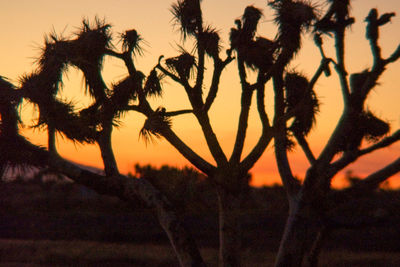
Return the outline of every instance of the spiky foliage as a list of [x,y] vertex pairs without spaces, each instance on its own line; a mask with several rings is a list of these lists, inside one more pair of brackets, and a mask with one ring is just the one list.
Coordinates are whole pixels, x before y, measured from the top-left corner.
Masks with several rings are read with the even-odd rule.
[[376,142],[380,140],[380,139],[390,131],[390,125],[386,122],[380,119],[374,115],[371,111],[367,110],[366,112],[362,114],[360,123],[360,127],[363,128],[364,132],[364,136],[366,140],[372,142]]
[[252,69],[258,69],[262,71],[267,71],[273,63],[274,59],[274,54],[277,47],[275,42],[263,37],[254,38],[259,20],[262,16],[261,10],[256,8],[253,6],[247,6],[241,19],[235,21],[237,27],[231,29],[230,36],[231,48],[237,51],[239,57],[243,60],[246,65]]
[[390,125],[386,122],[380,119],[374,115],[371,111],[367,110],[368,111],[362,111],[358,114],[354,114],[351,123],[348,128],[348,130],[342,138],[342,140],[339,146],[339,151],[342,151],[358,149],[361,146],[363,138],[364,139],[369,142],[377,142],[390,131]]
[[139,134],[139,136],[143,138],[146,143],[146,144],[152,141],[154,141],[154,138],[161,138],[161,133],[164,129],[172,127],[171,126],[171,121],[169,117],[165,116],[165,108],[161,107],[159,107],[152,115],[147,118]]
[[39,71],[44,79],[45,79],[51,84],[53,84],[52,88],[47,89],[53,89],[52,94],[56,94],[59,87],[62,83],[62,75],[65,70],[67,66],[67,55],[70,48],[69,42],[53,33],[45,37],[45,45],[41,48],[42,52],[38,60],[39,67]]
[[18,134],[18,124],[20,120],[17,110],[17,106],[21,103],[21,97],[16,96],[15,89],[14,85],[9,82],[8,80],[1,76],[0,77],[0,135],[6,136],[4,135],[12,136]]
[[85,124],[86,121],[81,118],[78,113],[75,113],[73,104],[70,102],[63,102],[55,99],[50,103],[46,103],[46,105],[39,104],[39,118],[36,127],[42,127],[46,125],[49,126],[54,127],[55,130],[64,135],[69,139],[76,142],[83,143],[93,143],[95,140],[97,134],[94,128],[89,125]]
[[117,83],[117,84],[113,85],[112,94],[110,97],[111,102],[116,110],[125,108],[131,100],[135,100],[137,97],[138,90],[140,90],[141,81],[139,81],[135,80],[135,77],[128,76]]
[[261,19],[262,15],[262,11],[259,9],[253,6],[247,6],[242,17],[242,22],[243,26],[242,31],[244,38],[251,40],[255,35],[260,18]]
[[162,80],[164,76],[163,74],[158,74],[155,68],[150,73],[147,78],[143,89],[146,95],[151,96],[162,96],[162,91],[161,80]]
[[316,31],[329,34],[330,32],[334,32],[338,30],[343,29],[351,25],[355,22],[354,18],[350,17],[350,0],[329,0],[330,4],[329,8],[324,16],[320,20],[316,22],[315,27]]
[[221,49],[221,47],[219,43],[220,41],[220,37],[217,30],[216,29],[209,26],[204,30],[204,31],[200,33],[198,38],[198,42],[201,42],[204,48],[207,55],[213,58],[218,58],[219,53]]
[[57,83],[48,80],[45,73],[39,72],[35,72],[30,74],[24,75],[20,78],[21,89],[23,90],[25,98],[33,103],[37,104],[42,103],[50,103],[55,96],[55,92],[57,91]]
[[106,95],[107,89],[101,74],[102,62],[107,49],[111,47],[111,34],[109,30],[111,26],[103,21],[96,18],[93,26],[88,20],[83,20],[81,29],[77,34],[77,38],[71,41],[71,50],[69,51],[68,58],[69,62],[80,69],[84,73],[86,85],[90,94],[98,101],[103,101]]
[[246,48],[240,50],[242,57],[247,66],[253,69],[258,69],[262,71],[266,71],[273,65],[274,59],[274,54],[276,47],[274,42],[265,38],[259,37],[255,41],[251,41]]
[[241,20],[235,20],[236,28],[231,28],[230,36],[231,48],[234,49],[245,48],[254,38],[257,28],[258,22],[262,15],[262,10],[258,9],[253,6],[248,6],[245,10]]
[[316,115],[319,110],[319,102],[315,93],[315,92],[309,89],[309,83],[308,79],[304,76],[298,73],[294,72],[288,72],[285,77],[285,87],[286,99],[285,97],[288,112],[296,108],[299,103],[302,102],[302,108],[297,110],[295,116],[294,120],[291,125],[289,129],[292,132],[296,135],[306,136],[310,131],[315,123]]
[[122,44],[122,48],[124,52],[129,52],[135,54],[142,55],[143,51],[141,45],[140,46],[141,41],[143,41],[142,37],[138,34],[136,30],[132,29],[133,30],[128,30],[124,32],[121,36]]
[[193,56],[189,53],[183,50],[182,54],[176,57],[166,59],[166,64],[170,70],[174,71],[176,73],[183,79],[188,80],[193,70],[196,65],[196,61],[194,56]]
[[313,6],[308,1],[302,0],[297,1],[287,0],[282,0],[280,1],[270,1],[269,5],[276,11],[274,20],[278,27],[277,41],[282,50],[282,54],[284,57],[284,61],[289,61],[299,50],[301,46],[301,36],[302,32],[309,29],[316,16]]
[[33,166],[39,167],[43,167],[47,165],[47,160],[48,158],[45,149],[36,147],[31,144],[23,137],[19,135],[11,136],[6,136],[0,135],[0,166],[8,168],[16,168],[24,170]]
[[[8,81],[4,78],[0,76],[0,152],[0,168],[3,169],[11,167],[24,168],[31,166],[41,166],[45,165],[46,157],[43,153],[38,153],[38,149],[34,147],[21,136],[18,134],[18,124],[20,120],[18,115],[17,108],[21,100],[22,95],[18,94],[15,87]],[[44,150],[39,150],[39,152],[44,152]]]
[[185,40],[187,36],[196,36],[203,31],[202,26],[202,12],[200,6],[201,0],[178,0],[176,3],[172,4],[171,11],[173,15],[175,23],[179,25],[183,37]]

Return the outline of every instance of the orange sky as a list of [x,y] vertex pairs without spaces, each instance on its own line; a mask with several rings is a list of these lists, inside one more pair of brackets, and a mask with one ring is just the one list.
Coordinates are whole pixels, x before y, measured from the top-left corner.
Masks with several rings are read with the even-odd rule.
[[[96,15],[102,17],[112,24],[115,36],[127,29],[136,28],[146,41],[145,56],[136,58],[136,64],[144,73],[148,73],[154,65],[161,54],[167,57],[175,56],[177,47],[181,40],[178,30],[174,28],[171,21],[170,6],[173,1],[165,0],[117,0],[112,2],[103,0],[79,0],[61,1],[39,0],[34,1],[14,0],[2,5],[0,13],[1,33],[3,37],[0,43],[0,75],[11,78],[16,84],[19,76],[34,69],[33,60],[39,53],[38,47],[43,43],[43,36],[54,29],[58,33],[62,32],[67,36],[76,30],[83,17],[92,18]],[[147,146],[139,138],[138,133],[145,119],[142,115],[131,113],[124,118],[122,127],[114,131],[113,144],[120,170],[124,172],[130,171],[135,163],[159,165],[166,164],[181,166],[189,163],[165,141],[161,140]],[[221,88],[217,99],[211,111],[211,121],[225,151],[229,155],[232,149],[239,111],[240,99],[240,89],[235,65],[231,64],[222,76]],[[264,16],[259,27],[259,34],[272,39],[275,32],[271,10],[267,8],[265,0],[203,0],[203,20],[219,29],[225,49],[227,48],[229,30],[233,25],[233,21],[241,15],[246,6],[252,4],[264,10]],[[380,12],[400,12],[400,2],[396,0],[355,0],[352,5],[356,23],[349,32],[348,37],[346,58],[349,72],[357,72],[369,67],[371,63],[368,43],[365,39],[364,20],[370,8],[377,7]],[[337,78],[333,77],[320,79],[316,91],[322,103],[316,129],[309,135],[312,148],[317,154],[322,148],[340,115],[342,104]],[[398,73],[400,73],[400,62],[390,65],[380,81],[380,85],[372,93],[368,106],[379,116],[391,122],[393,131],[400,127],[400,119]],[[173,119],[173,128],[182,139],[201,155],[211,161],[210,155],[198,126],[190,114]],[[58,147],[63,156],[85,164],[101,167],[101,161],[97,146],[84,146],[71,143],[59,137]],[[400,143],[364,158],[350,168],[357,174],[366,175],[397,158],[400,154]],[[252,171],[255,185],[269,184],[279,181],[273,155],[273,149],[270,145]],[[164,81],[164,98],[152,101],[154,108],[163,105],[169,110],[188,108],[189,104],[182,89],[169,80]],[[312,45],[311,38],[307,35],[302,51],[290,66],[311,76],[320,60],[319,51]],[[82,102],[81,107],[88,104],[89,99],[83,95],[82,74],[72,68],[64,78],[65,86],[62,97],[78,102]],[[381,40],[384,57],[392,52],[400,41],[400,18],[395,17],[392,23],[384,27]],[[119,61],[107,59],[103,73],[108,84],[115,82],[125,76],[126,71]],[[260,125],[254,107],[250,116],[248,136],[245,153],[255,144],[260,133]],[[290,156],[294,173],[301,176],[309,165],[297,146]],[[25,133],[34,143],[45,144],[45,136],[37,131],[33,132],[26,129]],[[30,126],[31,107],[25,104],[22,108],[25,124]],[[327,48],[333,44],[326,39],[326,50],[329,56],[333,56],[333,50]],[[268,111],[273,109],[268,99],[272,93],[267,92]],[[394,177],[399,181],[400,174]]]

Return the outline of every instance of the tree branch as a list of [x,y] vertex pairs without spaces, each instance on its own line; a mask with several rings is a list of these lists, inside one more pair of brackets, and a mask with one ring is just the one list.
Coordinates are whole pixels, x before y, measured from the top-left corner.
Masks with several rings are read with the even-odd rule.
[[276,161],[278,166],[278,170],[280,174],[282,181],[287,193],[290,198],[294,197],[297,194],[299,185],[297,180],[293,176],[287,155],[287,130],[286,121],[281,121],[280,118],[284,115],[285,109],[284,94],[283,89],[284,85],[283,78],[283,73],[282,72],[273,76],[273,82],[275,94],[275,103],[274,132],[275,151]]
[[315,163],[316,159],[311,150],[309,145],[307,141],[303,135],[299,135],[295,134],[295,137],[298,142],[298,143],[302,149],[308,160],[311,165]]
[[214,70],[213,74],[212,81],[204,106],[203,105],[203,110],[207,111],[209,110],[217,95],[218,90],[219,88],[220,78],[223,70],[234,58],[230,56],[228,56],[225,61],[220,61],[220,58],[214,59]]
[[240,160],[242,154],[248,123],[249,111],[250,109],[253,92],[253,90],[249,90],[247,85],[242,86],[241,106],[241,110],[239,118],[237,133],[233,151],[229,161],[233,163],[238,163]]
[[383,168],[375,172],[364,179],[360,181],[355,185],[353,190],[363,190],[374,189],[378,187],[381,183],[385,181],[392,176],[399,172],[400,172],[400,157],[394,161]]
[[268,145],[272,139],[273,134],[273,130],[270,125],[268,116],[265,110],[265,85],[263,84],[257,91],[257,108],[258,112],[262,125],[262,134],[260,138],[255,146],[249,154],[242,162],[240,166],[244,172],[248,172],[260,158]]
[[193,110],[189,109],[185,109],[187,110],[180,110],[167,112],[166,111],[165,116],[169,117],[178,116],[180,115],[193,113]]
[[341,158],[334,162],[333,162],[329,168],[329,176],[332,177],[347,166],[352,163],[356,160],[361,156],[368,154],[376,150],[387,147],[392,144],[400,140],[400,130],[397,130],[395,133],[390,136],[383,139],[379,142],[375,144],[361,150],[347,151],[345,152]]
[[396,61],[400,58],[400,44],[390,57],[385,60],[385,65],[391,63],[395,62]]
[[137,205],[138,198],[147,206],[155,211],[159,222],[166,233],[171,243],[182,266],[196,266],[194,265],[204,266],[203,260],[193,239],[180,220],[178,216],[167,199],[145,179],[141,179],[129,178],[121,175],[117,175],[112,177],[102,176],[80,168],[73,164],[59,157],[50,157],[48,161],[50,167],[67,176],[76,182],[84,185],[102,194],[106,194],[116,196],[132,204]]
[[215,170],[215,166],[212,165],[206,161],[197,154],[180,139],[171,129],[167,128],[163,129],[161,133],[164,138],[172,145],[190,162],[197,168],[201,171],[209,176],[211,176]]
[[156,69],[157,68],[161,71],[167,76],[171,78],[173,80],[181,85],[185,88],[187,88],[188,85],[190,87],[189,83],[185,80],[177,76],[163,67],[162,68],[161,61],[164,56],[163,55],[159,57],[158,64],[156,65]]

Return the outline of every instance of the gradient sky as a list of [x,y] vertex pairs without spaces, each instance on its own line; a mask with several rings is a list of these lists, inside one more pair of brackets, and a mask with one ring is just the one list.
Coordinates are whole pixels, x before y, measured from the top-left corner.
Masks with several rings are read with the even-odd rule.
[[[83,17],[92,19],[97,15],[113,25],[114,37],[125,30],[135,28],[146,41],[144,57],[136,57],[137,68],[148,74],[161,54],[169,57],[177,55],[176,51],[181,39],[177,28],[172,25],[170,7],[173,1],[167,0],[118,0],[114,1],[96,0],[75,0],[65,1],[43,0],[17,0],[9,1],[1,0],[0,20],[2,40],[0,44],[0,75],[7,77],[17,84],[18,77],[33,70],[35,59],[38,55],[46,33],[54,31],[68,37],[79,27]],[[122,127],[114,131],[113,144],[120,170],[125,173],[132,170],[135,163],[159,165],[166,164],[177,166],[188,165],[187,161],[164,140],[159,140],[155,143],[146,145],[139,137],[138,133],[144,122],[144,117],[136,113],[130,113],[123,120]],[[232,149],[239,111],[240,99],[240,87],[235,66],[233,62],[223,74],[220,91],[210,114],[214,129],[225,151],[229,155]],[[352,6],[352,12],[356,19],[356,23],[347,34],[346,57],[349,72],[358,72],[371,66],[371,58],[368,43],[365,39],[364,19],[371,8],[378,8],[379,12],[400,12],[400,2],[396,0],[354,0]],[[272,22],[272,12],[266,5],[267,0],[203,0],[204,21],[218,29],[223,40],[223,46],[227,48],[229,31],[235,19],[239,18],[248,4],[264,9],[264,16],[259,27],[259,34],[272,39],[276,30]],[[310,135],[311,146],[316,154],[320,151],[336,123],[343,107],[337,78],[334,74],[331,78],[321,78],[317,85],[317,92],[322,104],[316,127]],[[368,106],[374,113],[390,122],[394,131],[400,127],[400,89],[398,76],[400,72],[400,61],[390,66],[380,80],[380,84],[371,94]],[[210,155],[198,126],[191,115],[184,115],[173,119],[173,128],[182,139],[186,142],[198,153],[211,161]],[[101,159],[97,146],[85,146],[71,143],[59,136],[58,145],[61,154],[70,159],[84,164],[101,167]],[[349,167],[355,174],[366,175],[392,161],[400,155],[400,144],[381,150]],[[274,183],[279,180],[273,154],[273,148],[269,146],[261,159],[251,171],[254,178],[253,183],[257,185]],[[303,50],[291,64],[291,68],[301,71],[310,77],[319,64],[320,56],[317,48],[313,46],[310,36],[306,36],[303,45]],[[164,106],[169,110],[188,108],[189,104],[182,89],[169,80],[165,80],[164,85],[165,93],[163,99],[153,99],[153,107]],[[74,69],[70,69],[64,79],[65,87],[62,93],[63,98],[71,99],[81,107],[89,103],[88,97],[83,94],[82,74]],[[381,42],[384,56],[390,55],[400,42],[400,18],[394,17],[391,24],[386,25],[381,33]],[[116,82],[126,75],[126,70],[120,62],[114,59],[107,59],[103,73],[108,84]],[[27,104],[22,107],[25,125],[24,134],[35,143],[45,145],[45,134],[28,129],[33,111]],[[250,151],[260,134],[260,125],[254,106],[250,116],[248,136],[245,153]],[[290,155],[294,173],[301,177],[309,165],[298,146]],[[332,42],[326,39],[325,46],[328,56],[333,56]],[[272,110],[271,92],[267,91],[268,111]],[[322,1],[312,1],[320,6]],[[115,37],[116,48],[120,47]],[[188,43],[187,50],[192,49]],[[400,180],[398,174],[395,179]]]

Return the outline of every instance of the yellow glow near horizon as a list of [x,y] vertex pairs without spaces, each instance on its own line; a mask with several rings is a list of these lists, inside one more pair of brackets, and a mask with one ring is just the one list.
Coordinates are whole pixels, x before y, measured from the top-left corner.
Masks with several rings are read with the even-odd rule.
[[[30,73],[33,69],[34,57],[40,53],[39,48],[43,42],[43,36],[52,31],[69,36],[79,27],[82,18],[104,17],[113,27],[113,32],[118,33],[134,28],[142,35],[146,42],[144,56],[135,58],[138,68],[147,74],[153,67],[161,53],[167,57],[175,56],[178,45],[182,42],[178,30],[171,21],[170,6],[173,1],[159,0],[146,1],[136,0],[122,0],[110,2],[103,0],[70,1],[66,2],[43,0],[32,1],[14,0],[2,6],[0,21],[3,26],[1,30],[3,38],[0,44],[0,75],[10,78],[15,84],[23,73]],[[164,140],[159,140],[154,144],[145,145],[139,138],[138,133],[144,122],[144,116],[130,112],[123,120],[122,126],[114,131],[113,144],[120,170],[125,173],[132,170],[134,163],[157,165],[167,164],[181,166],[189,164],[176,150]],[[240,88],[235,65],[233,62],[222,75],[220,92],[210,113],[214,129],[227,155],[231,153],[236,131],[240,102]],[[371,66],[371,55],[365,33],[363,20],[371,8],[378,8],[379,12],[400,12],[400,2],[396,0],[359,0],[352,3],[352,11],[357,23],[349,30],[346,45],[346,58],[349,72],[358,72]],[[240,17],[246,5],[252,5],[264,9],[264,16],[259,27],[259,34],[272,39],[275,33],[272,14],[265,0],[202,0],[204,19],[206,23],[214,26],[220,31],[224,47],[227,48],[229,31],[235,19]],[[310,135],[312,149],[317,153],[321,150],[338,119],[342,108],[342,103],[337,79],[334,75],[328,78],[323,77],[318,82],[317,93],[322,103],[316,129]],[[400,127],[400,118],[398,73],[400,73],[400,62],[389,66],[380,80],[380,85],[372,92],[368,105],[377,115],[391,122],[393,131]],[[173,130],[197,152],[208,160],[212,161],[199,127],[191,115],[184,115],[173,119]],[[96,146],[85,146],[71,143],[58,136],[58,146],[62,155],[77,162],[98,167],[102,166],[99,150]],[[400,155],[400,143],[366,157],[350,167],[356,175],[366,175],[392,161]],[[254,177],[253,181],[254,185],[271,184],[279,181],[271,144],[260,160],[251,171]],[[303,49],[290,67],[307,74],[310,78],[321,60],[318,50],[312,43],[310,36],[306,36],[303,45]],[[189,104],[182,89],[177,86],[170,80],[165,80],[164,85],[165,93],[163,99],[153,99],[153,108],[162,105],[169,110],[188,108]],[[89,99],[83,95],[82,74],[78,71],[72,68],[64,78],[65,86],[62,96],[77,102],[89,103]],[[394,16],[393,23],[384,26],[381,35],[381,42],[384,56],[388,56],[400,42],[400,19]],[[103,73],[108,84],[117,81],[126,75],[126,71],[118,60],[107,58]],[[260,133],[260,125],[254,106],[251,111],[245,154],[256,143]],[[301,177],[304,173],[308,165],[300,149],[296,148],[290,155],[294,173]],[[34,143],[46,145],[46,135],[25,129],[26,134]],[[26,125],[30,125],[31,108],[24,104],[23,111]],[[327,54],[333,56],[332,42],[325,38]],[[272,110],[271,101],[272,92],[267,92],[268,110]],[[187,49],[191,51],[191,46],[187,44]],[[120,45],[115,41],[116,48]]]

